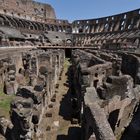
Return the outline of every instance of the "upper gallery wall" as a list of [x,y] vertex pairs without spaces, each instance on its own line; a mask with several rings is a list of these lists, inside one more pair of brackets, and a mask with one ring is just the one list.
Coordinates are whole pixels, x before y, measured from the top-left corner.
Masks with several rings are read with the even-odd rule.
[[101,18],[93,19],[77,20],[73,22],[73,33],[92,33],[109,32],[122,31],[127,30],[136,29],[140,28],[140,9],[136,9],[136,10],[123,13],[116,15]]
[[3,14],[9,15],[11,16],[24,18],[29,19],[35,19],[39,18],[46,19],[55,19],[56,17],[55,12],[51,5],[47,4],[45,4],[37,2],[30,0],[0,0],[0,13]]

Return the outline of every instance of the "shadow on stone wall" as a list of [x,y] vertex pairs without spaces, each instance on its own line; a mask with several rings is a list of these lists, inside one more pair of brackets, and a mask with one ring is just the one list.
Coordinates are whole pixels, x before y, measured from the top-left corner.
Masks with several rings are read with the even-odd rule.
[[68,133],[68,135],[59,135],[57,136],[57,140],[80,140],[81,138],[81,128],[77,127],[70,127]]
[[71,76],[71,67],[69,67],[68,72],[66,74],[68,75],[68,79],[67,79],[66,83],[64,83],[65,86],[69,88],[66,94],[64,95],[63,96],[63,97],[60,103],[59,115],[63,117],[63,119],[71,121],[72,117],[72,113],[71,98],[71,79],[72,81]]

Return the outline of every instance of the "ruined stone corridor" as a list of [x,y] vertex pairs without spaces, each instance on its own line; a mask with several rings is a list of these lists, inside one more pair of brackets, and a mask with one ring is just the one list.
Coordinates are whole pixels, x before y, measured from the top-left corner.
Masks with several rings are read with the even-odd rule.
[[44,119],[42,120],[43,128],[44,126],[44,122],[46,122],[46,128],[45,126],[46,132],[44,138],[46,140],[78,140],[80,139],[80,135],[81,129],[78,123],[76,124],[72,124],[72,120],[71,95],[71,91],[70,86],[71,82],[70,75],[71,75],[70,70],[71,64],[69,59],[66,59],[64,64],[64,68],[61,76],[59,79],[56,89],[56,102],[54,102],[53,107],[50,108],[48,112],[47,110],[47,113],[52,115],[49,116],[48,114],[48,117],[44,116]]
[[140,8],[135,10],[104,17],[85,19],[75,20],[70,22],[66,19],[57,19],[55,10],[51,5],[46,3],[36,2],[38,0],[0,0],[0,90],[0,140],[140,140]]

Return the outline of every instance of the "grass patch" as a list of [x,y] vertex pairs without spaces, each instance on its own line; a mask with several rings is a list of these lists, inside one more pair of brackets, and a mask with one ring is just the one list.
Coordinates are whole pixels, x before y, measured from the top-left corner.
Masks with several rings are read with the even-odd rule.
[[68,68],[70,65],[69,59],[67,57],[64,62],[64,68]]
[[15,96],[16,95],[7,95],[0,91],[0,115],[2,116],[6,116],[4,117],[9,118],[10,104],[13,99]]
[[120,140],[125,130],[124,128],[121,133],[119,133],[121,134],[116,136],[116,140]]

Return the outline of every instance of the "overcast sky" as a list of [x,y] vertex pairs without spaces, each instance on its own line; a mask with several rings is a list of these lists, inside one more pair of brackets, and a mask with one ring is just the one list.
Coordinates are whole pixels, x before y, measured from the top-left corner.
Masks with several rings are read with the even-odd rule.
[[97,18],[111,15],[118,14],[120,13],[129,11],[140,8],[140,0],[34,0],[40,2],[47,3],[51,4],[54,8],[56,13],[57,18],[62,19],[67,19],[70,21],[72,21],[78,19],[82,19]]

